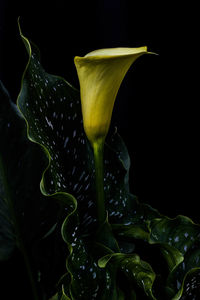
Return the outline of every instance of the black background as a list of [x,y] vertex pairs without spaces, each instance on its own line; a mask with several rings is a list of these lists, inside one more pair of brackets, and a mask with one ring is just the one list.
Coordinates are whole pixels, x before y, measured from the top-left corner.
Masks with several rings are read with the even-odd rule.
[[47,72],[62,76],[78,89],[79,85],[73,61],[75,55],[83,56],[90,51],[100,48],[124,46],[135,47],[147,45],[149,50],[160,55],[148,55],[141,57],[128,72],[119,92],[113,114],[112,125],[117,127],[128,148],[131,159],[130,183],[131,191],[139,197],[140,201],[148,203],[170,217],[174,217],[178,214],[184,214],[199,222],[199,210],[197,209],[199,200],[199,65],[198,43],[199,35],[198,29],[197,8],[187,3],[176,4],[165,1],[156,2],[152,1],[107,0],[99,1],[27,1],[23,3],[19,1],[0,1],[0,47],[1,51],[0,62],[0,71],[1,79],[15,102],[19,92],[21,77],[27,61],[27,55],[18,33],[17,19],[19,15],[23,33],[35,43],[41,50],[42,63]]

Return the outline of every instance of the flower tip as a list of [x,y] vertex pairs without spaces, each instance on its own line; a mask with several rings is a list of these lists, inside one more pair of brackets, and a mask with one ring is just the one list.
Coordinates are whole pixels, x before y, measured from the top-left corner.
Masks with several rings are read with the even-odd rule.
[[150,54],[154,55],[159,56],[159,54],[155,52],[148,52],[148,54]]
[[78,61],[80,57],[79,56],[75,56],[74,59],[75,64],[77,61]]

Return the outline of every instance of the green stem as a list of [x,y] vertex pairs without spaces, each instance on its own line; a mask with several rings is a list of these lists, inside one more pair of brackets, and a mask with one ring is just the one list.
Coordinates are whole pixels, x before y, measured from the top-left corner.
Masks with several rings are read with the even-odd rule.
[[95,143],[94,142],[93,147],[94,154],[95,170],[96,190],[96,196],[97,212],[97,216],[99,224],[99,225],[103,223],[105,221],[106,217],[105,201],[104,196],[104,178],[103,159],[104,145],[104,141],[99,141]]

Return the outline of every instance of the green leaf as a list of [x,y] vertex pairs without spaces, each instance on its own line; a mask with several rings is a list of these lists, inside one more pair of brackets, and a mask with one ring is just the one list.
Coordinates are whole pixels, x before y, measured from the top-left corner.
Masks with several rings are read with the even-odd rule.
[[178,216],[174,219],[170,219],[164,216],[162,219],[157,219],[153,220],[150,224],[151,232],[150,239],[150,243],[159,244],[162,252],[168,264],[170,272],[168,278],[167,284],[174,293],[177,293],[181,286],[187,273],[191,271],[193,268],[200,267],[200,226],[192,222],[192,220],[184,216]]
[[[94,179],[93,168],[93,158],[91,161],[90,152],[88,155],[89,145],[85,137],[82,122],[79,92],[75,89],[63,79],[59,77],[51,75],[45,72],[40,63],[38,49],[33,45],[31,46],[28,40],[21,34],[22,39],[27,49],[29,56],[29,60],[22,82],[22,88],[18,100],[18,106],[27,122],[29,139],[41,145],[44,149],[49,159],[49,163],[42,177],[41,186],[42,191],[46,196],[58,192],[66,192],[73,195],[79,203],[78,209],[83,213],[85,224],[95,222],[93,215],[94,205],[89,199],[91,198],[91,188]],[[69,213],[74,210],[75,206],[69,208]]]
[[48,300],[72,300],[67,296],[66,295],[63,290],[61,295],[58,294],[58,293]]
[[[194,224],[191,219],[184,216],[178,216],[174,219],[170,219],[164,216],[162,219],[157,219],[153,220],[150,224],[151,233],[150,238],[150,243],[159,243],[164,245],[166,244],[171,247],[176,249],[179,251],[180,255],[184,256],[195,247],[196,244],[199,244],[200,240],[200,225]],[[175,263],[174,267],[177,265]]]
[[[67,260],[67,269],[71,277],[70,289],[67,288],[68,294],[72,299],[76,299],[81,295],[82,299],[93,299],[97,298],[102,299],[124,299],[122,291],[119,291],[116,285],[116,275],[114,269],[104,270],[98,267],[97,262],[102,253],[109,253],[113,251],[109,247],[113,248],[117,247],[116,242],[113,238],[109,225],[106,221],[99,230],[96,235],[82,235],[81,229],[77,214],[75,213],[68,216],[65,220],[62,227],[62,234],[64,239],[68,245],[70,250],[70,254]],[[103,245],[99,247],[100,242],[104,242],[107,246]],[[98,242],[95,246],[95,241],[99,241]],[[102,230],[104,234],[102,237]]]
[[[0,134],[1,138],[0,155],[0,218],[1,226],[0,237],[1,241],[0,246],[1,259],[8,258],[16,244],[20,248],[23,243],[31,244],[33,240],[42,236],[52,225],[55,220],[49,211],[55,212],[55,204],[49,205],[47,211],[47,203],[45,198],[40,194],[39,183],[41,174],[44,167],[44,156],[38,146],[27,141],[25,123],[19,114],[16,107],[11,101],[7,92],[1,83],[0,90],[1,95],[0,118]],[[53,218],[50,220],[45,220],[46,213]],[[35,162],[40,161],[39,165]]]
[[[54,247],[48,248],[48,258],[51,257],[51,267],[46,254],[42,253],[44,245],[46,246],[47,237],[54,236],[53,243],[59,242],[55,239],[54,233],[60,231],[57,224],[59,224],[60,204],[45,197],[41,194],[40,187],[40,182],[42,173],[47,163],[46,156],[38,145],[32,143],[27,138],[26,124],[15,104],[12,103],[6,90],[1,83],[0,90],[0,96],[1,100],[0,111],[0,134],[1,138],[0,149],[0,260],[9,259],[16,246],[21,251],[26,263],[32,284],[39,273],[40,275],[40,281],[39,285],[43,285],[42,289],[46,289],[45,283],[47,274],[51,274],[52,278],[47,280],[51,281],[54,276],[58,276],[56,268],[54,268],[54,264],[58,263],[62,256],[60,251],[59,255],[53,257]],[[52,275],[52,268],[54,272]]]
[[150,299],[156,299],[153,294],[152,291],[152,287],[156,276],[152,269],[150,265],[144,261],[143,262],[137,254],[133,254],[129,255],[120,253],[116,253],[112,254],[109,254],[101,258],[98,263],[101,268],[105,268],[108,263],[108,262],[113,266],[120,268],[125,273],[131,284],[137,283],[137,285],[144,289],[145,293],[148,295]]
[[[200,268],[194,268],[186,274],[185,278],[180,291],[179,292],[173,299],[174,300],[181,299],[183,300],[188,298],[189,299],[198,300],[200,296]],[[182,294],[182,298],[181,296]]]

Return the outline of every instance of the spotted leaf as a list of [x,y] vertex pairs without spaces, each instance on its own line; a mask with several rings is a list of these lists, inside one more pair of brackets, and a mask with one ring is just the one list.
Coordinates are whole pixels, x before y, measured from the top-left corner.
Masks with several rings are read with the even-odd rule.
[[153,284],[156,276],[153,270],[149,264],[144,261],[143,262],[137,254],[133,254],[129,255],[120,253],[115,253],[113,254],[109,254],[99,259],[99,265],[101,268],[105,268],[105,267],[108,263],[112,265],[112,267],[116,267],[116,266],[121,269],[121,270],[125,275],[129,281],[129,284],[134,286],[136,284],[143,289],[150,299],[156,299],[153,294],[152,289]]
[[192,220],[184,216],[178,216],[174,219],[170,219],[164,216],[162,219],[156,219],[151,222],[150,225],[151,232],[150,237],[150,244],[159,244],[160,248],[169,267],[170,272],[168,278],[168,285],[170,289],[174,291],[174,294],[178,292],[183,284],[184,278],[188,272],[195,268],[200,267],[200,226],[192,222]]
[[[185,276],[183,284],[182,283],[181,293],[179,292],[174,299],[187,300],[187,299],[198,300],[200,297],[200,268],[195,268],[193,269],[186,274],[188,275]],[[180,298],[180,294],[182,293],[182,295]]]
[[[7,92],[0,82],[0,94],[1,98],[0,113],[0,134],[1,138],[0,151],[0,241],[0,259],[8,258],[12,251],[17,246],[23,249],[22,243],[26,245],[32,245],[46,234],[53,226],[57,222],[56,217],[58,207],[56,203],[47,203],[46,198],[41,195],[39,187],[40,177],[45,166],[46,159],[39,146],[32,143],[27,139],[25,122],[20,115],[15,104],[11,101]],[[38,160],[41,163],[37,164]],[[48,213],[48,218],[45,217]]]

